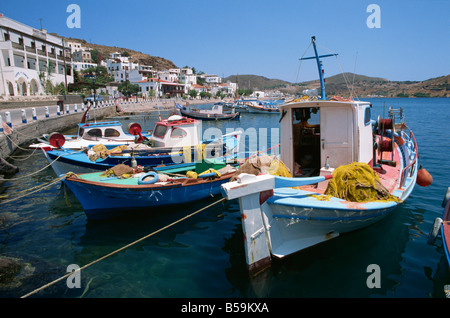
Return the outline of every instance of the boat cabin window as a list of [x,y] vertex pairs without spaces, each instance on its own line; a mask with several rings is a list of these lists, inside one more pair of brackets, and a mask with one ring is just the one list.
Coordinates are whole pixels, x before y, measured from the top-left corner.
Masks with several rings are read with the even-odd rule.
[[83,136],[84,132],[84,128],[79,128],[78,136],[79,135],[81,138]]
[[365,113],[364,122],[365,126],[369,125],[371,120],[371,109],[372,108],[368,107],[365,109]]
[[87,135],[91,137],[102,137],[102,133],[101,129],[95,128],[96,129],[92,129],[87,132]]
[[111,128],[109,128],[105,129],[105,131],[104,136],[107,137],[118,137],[120,136],[120,132],[115,129]]
[[164,134],[165,136],[167,130],[167,126],[159,125],[158,124],[155,128],[153,135],[157,137],[161,137],[160,138],[164,137]]
[[293,110],[293,153],[295,165],[294,175],[307,177],[312,176],[320,175],[320,166],[321,162],[320,153],[320,112],[318,107],[307,107],[305,108],[298,108]]
[[182,138],[186,136],[187,136],[187,132],[183,129],[176,127],[175,126],[172,130],[171,137]]

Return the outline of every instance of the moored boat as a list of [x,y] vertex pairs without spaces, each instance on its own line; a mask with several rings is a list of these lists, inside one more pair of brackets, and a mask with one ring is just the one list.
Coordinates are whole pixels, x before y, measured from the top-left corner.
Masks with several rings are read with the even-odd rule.
[[58,149],[42,148],[47,159],[58,176],[69,172],[80,173],[100,171],[122,163],[135,166],[139,165],[144,167],[188,163],[197,161],[206,158],[224,157],[227,161],[233,161],[239,152],[240,138],[241,132],[232,132],[215,139],[201,140],[201,121],[174,115],[166,119],[156,122],[153,135],[149,139],[150,145],[138,144],[124,145],[110,149],[103,145],[97,145],[85,150],[73,150],[63,147]]
[[260,102],[258,103],[251,103],[247,104],[248,112],[251,113],[255,113],[274,114],[279,114],[280,111],[278,106],[274,104],[268,103],[264,103]]
[[39,143],[31,144],[28,148],[58,148],[63,146],[67,149],[79,150],[83,148],[100,144],[107,146],[113,147],[121,145],[138,143],[147,138],[151,137],[151,133],[146,133],[142,134],[142,127],[137,123],[131,123],[128,127],[129,133],[124,132],[122,124],[118,121],[100,121],[102,122],[84,123],[77,124],[78,130],[77,135],[63,135],[59,133],[53,133],[43,136],[44,139],[38,139]]
[[433,226],[429,234],[428,239],[428,244],[433,245],[438,235],[441,234],[444,249],[447,261],[447,264],[450,268],[450,187],[448,187],[446,191],[442,205],[444,209],[441,217],[437,217],[434,222]]
[[336,237],[342,234],[369,226],[383,219],[409,197],[416,183],[419,169],[418,148],[414,135],[405,123],[403,110],[389,109],[389,118],[371,119],[371,103],[336,97],[326,99],[320,58],[328,56],[318,56],[313,36],[312,41],[315,51],[322,91],[318,101],[297,101],[280,105],[281,147],[280,159],[292,173],[292,177],[282,177],[241,173],[236,180],[222,185],[222,193],[228,200],[239,198],[247,264],[251,273],[256,273],[268,267],[273,257],[281,258]]
[[219,104],[215,104],[209,109],[189,109],[185,107],[177,107],[181,115],[200,120],[240,120],[240,113],[234,111],[234,109],[230,112],[224,112],[223,105]]
[[193,166],[182,166],[176,165],[163,169],[157,169],[148,172],[134,171],[129,167],[123,165],[112,171],[81,174],[67,174],[64,179],[65,183],[73,193],[81,204],[88,219],[106,219],[137,212],[150,213],[159,207],[186,204],[200,200],[219,194],[221,184],[228,181],[236,169],[222,161],[213,161],[205,163],[197,163]]

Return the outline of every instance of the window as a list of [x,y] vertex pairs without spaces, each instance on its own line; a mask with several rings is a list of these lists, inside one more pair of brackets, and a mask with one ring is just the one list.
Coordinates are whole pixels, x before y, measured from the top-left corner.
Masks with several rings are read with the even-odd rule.
[[172,130],[171,137],[183,138],[183,137],[187,136],[187,132],[183,129],[176,127],[175,126]]
[[115,129],[111,128],[107,128],[106,130],[105,128],[105,132],[104,136],[107,137],[119,137],[120,135],[119,131],[118,131]]
[[371,120],[371,109],[372,108],[368,107],[365,109],[365,113],[364,122],[365,126],[369,125]]
[[167,129],[167,127],[162,125],[157,125],[155,128],[153,135],[157,137],[163,138],[166,133]]
[[102,137],[102,133],[100,129],[92,129],[87,132],[88,137],[89,136],[94,137]]

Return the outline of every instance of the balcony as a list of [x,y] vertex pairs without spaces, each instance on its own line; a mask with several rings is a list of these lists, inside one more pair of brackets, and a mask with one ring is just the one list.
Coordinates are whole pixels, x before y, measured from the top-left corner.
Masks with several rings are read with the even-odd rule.
[[15,49],[24,50],[24,45],[22,44],[11,41],[12,45],[13,48]]
[[44,50],[37,49],[37,53],[38,55],[47,56],[46,51]]
[[26,51],[32,53],[36,54],[36,49],[35,47],[31,47],[25,46]]

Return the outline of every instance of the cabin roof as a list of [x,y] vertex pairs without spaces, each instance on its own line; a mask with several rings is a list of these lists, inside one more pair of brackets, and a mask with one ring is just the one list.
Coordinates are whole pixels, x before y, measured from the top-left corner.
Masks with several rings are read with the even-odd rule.
[[291,108],[315,107],[325,107],[342,106],[347,105],[350,107],[355,107],[362,104],[368,104],[369,106],[370,102],[364,101],[350,101],[352,100],[346,101],[324,100],[319,100],[317,101],[307,101],[293,102],[279,105],[280,110],[285,110]]
[[107,121],[109,122],[105,122],[83,123],[79,123],[78,126],[82,128],[106,127],[107,126],[122,126],[122,124],[118,121]]

